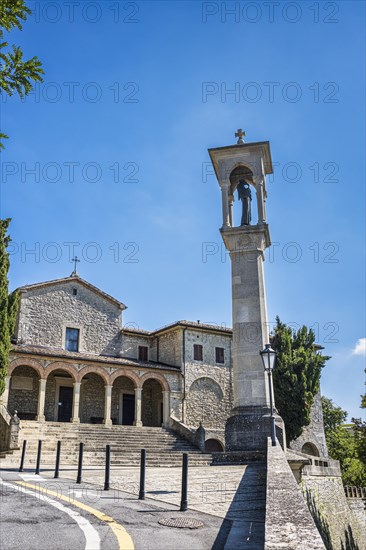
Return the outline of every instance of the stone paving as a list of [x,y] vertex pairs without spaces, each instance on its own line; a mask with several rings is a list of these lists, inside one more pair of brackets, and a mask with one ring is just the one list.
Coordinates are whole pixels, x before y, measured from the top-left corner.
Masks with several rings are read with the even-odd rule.
[[[230,466],[190,467],[189,471],[188,494],[188,503],[189,509],[220,517],[223,521],[222,528],[227,530],[226,549],[239,548],[258,550],[264,547],[265,493],[265,482],[266,478],[265,465],[261,463],[253,463],[248,465]],[[179,506],[181,495],[181,468],[147,468],[146,475],[146,498],[173,505]],[[110,482],[111,488],[137,495],[139,490],[139,468],[112,468]],[[83,481],[100,486],[104,485],[104,469],[99,467],[86,467],[83,471]],[[76,478],[76,467],[63,467],[60,473],[61,478],[68,478],[74,482]],[[52,467],[48,472],[45,466],[40,473],[44,477],[53,477]],[[216,547],[222,549],[223,545]]]

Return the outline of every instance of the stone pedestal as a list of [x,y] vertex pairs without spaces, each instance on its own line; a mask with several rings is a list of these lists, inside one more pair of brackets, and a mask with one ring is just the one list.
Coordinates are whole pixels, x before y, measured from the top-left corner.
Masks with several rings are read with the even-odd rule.
[[[241,407],[232,410],[232,416],[227,420],[225,428],[225,451],[229,452],[246,450],[250,451],[265,450],[267,446],[268,438],[271,431],[271,420],[268,408],[257,409],[248,407]],[[282,418],[276,415],[276,437],[283,448],[285,445],[284,427]]]

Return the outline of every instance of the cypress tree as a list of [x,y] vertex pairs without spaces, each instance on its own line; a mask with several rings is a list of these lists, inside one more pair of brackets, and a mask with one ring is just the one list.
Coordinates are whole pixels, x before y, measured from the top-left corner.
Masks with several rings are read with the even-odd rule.
[[311,408],[314,402],[314,397],[319,390],[320,386],[321,371],[329,357],[316,354],[315,346],[315,336],[313,330],[304,326],[296,331],[286,325],[277,317],[271,346],[277,351],[277,359],[275,368],[273,372],[273,378],[276,408],[285,422],[287,442],[289,443],[301,435],[304,427],[310,424]]
[[19,293],[15,290],[9,297],[8,290],[8,278],[7,276],[10,264],[9,260],[9,256],[7,252],[7,247],[11,239],[7,234],[7,232],[11,219],[0,220],[0,396],[5,388],[5,378],[8,372],[9,354],[11,347],[11,337],[14,331],[19,301]]

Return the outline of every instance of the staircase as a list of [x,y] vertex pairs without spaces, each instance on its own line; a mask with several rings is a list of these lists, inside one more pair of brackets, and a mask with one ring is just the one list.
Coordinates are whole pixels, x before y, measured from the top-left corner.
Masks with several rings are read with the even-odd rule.
[[140,449],[145,447],[147,454],[147,466],[154,467],[169,467],[180,466],[182,462],[182,452],[189,452],[189,462],[191,466],[206,466],[212,463],[212,454],[204,454],[196,447],[174,432],[165,428],[155,427],[116,426],[108,428],[101,425],[83,424],[74,424],[51,422],[40,423],[33,421],[21,421],[21,429],[19,433],[19,442],[20,450],[14,451],[12,455],[7,455],[3,465],[19,465],[23,440],[27,440],[25,463],[25,468],[36,463],[38,440],[42,440],[42,453],[41,464],[46,465],[54,465],[56,452],[57,441],[61,439],[61,465],[76,465],[78,460],[79,443],[84,442],[84,454],[83,465],[88,466],[101,466],[105,464],[105,449],[107,443],[111,445],[111,466],[138,466],[140,462]]

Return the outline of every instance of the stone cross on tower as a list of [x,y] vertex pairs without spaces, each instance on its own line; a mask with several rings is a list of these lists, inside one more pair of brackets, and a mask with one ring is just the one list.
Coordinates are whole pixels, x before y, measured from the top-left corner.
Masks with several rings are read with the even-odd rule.
[[237,144],[244,144],[244,142],[243,138],[246,134],[245,135],[245,130],[243,133],[242,129],[238,129],[236,133],[235,132],[235,137],[239,138],[238,139]]
[[[273,173],[269,142],[241,143],[243,134],[242,130],[237,130],[238,144],[208,149],[221,190],[223,222],[220,232],[226,247],[230,254],[232,273],[232,311],[233,333],[232,353],[233,369],[233,405],[232,416],[227,420],[225,433],[226,451],[237,451],[265,449],[267,445],[267,437],[271,435],[270,403],[268,382],[259,353],[269,341],[264,280],[264,250],[271,245],[269,230],[266,220],[265,200],[267,196],[265,175]],[[257,220],[253,220],[253,225],[239,223],[235,227],[233,215],[233,207],[234,193],[243,180],[254,192],[257,205]],[[281,438],[282,419],[276,417],[277,435]]]
[[77,256],[76,256],[70,261],[74,262],[74,269],[71,275],[73,276],[77,275],[77,270],[76,272],[77,264],[79,261],[80,263],[80,258],[79,260]]

